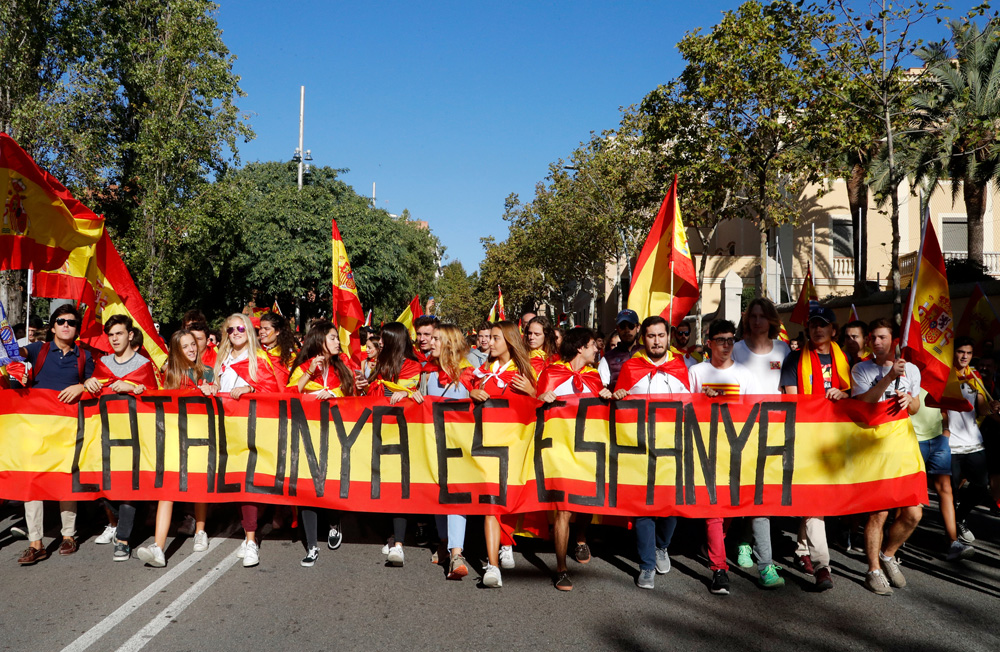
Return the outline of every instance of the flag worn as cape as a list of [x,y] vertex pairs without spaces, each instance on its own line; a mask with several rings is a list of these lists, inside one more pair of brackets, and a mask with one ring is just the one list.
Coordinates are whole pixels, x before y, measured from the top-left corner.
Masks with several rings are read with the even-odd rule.
[[73,197],[71,193],[54,177],[39,168],[32,158],[7,134],[0,132],[0,191],[4,203],[0,220],[0,270],[15,269],[51,270],[62,266],[74,249],[95,244],[104,232],[104,220]]
[[665,197],[649,234],[637,260],[630,288],[628,307],[639,315],[640,321],[651,315],[660,315],[676,326],[684,319],[697,301],[699,296],[696,272],[681,219],[677,191],[677,176]]
[[615,389],[631,390],[643,378],[660,373],[668,374],[676,378],[683,383],[684,387],[690,389],[689,375],[687,366],[682,356],[678,356],[668,351],[663,362],[657,365],[652,362],[644,350],[640,350],[624,363],[619,373]]

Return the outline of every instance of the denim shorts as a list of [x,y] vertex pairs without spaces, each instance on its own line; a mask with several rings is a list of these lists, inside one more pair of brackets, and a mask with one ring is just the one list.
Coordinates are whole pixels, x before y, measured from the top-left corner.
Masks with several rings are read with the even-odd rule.
[[927,475],[939,475],[950,476],[952,472],[951,463],[951,452],[949,439],[942,434],[929,440],[919,442],[921,453],[925,463]]

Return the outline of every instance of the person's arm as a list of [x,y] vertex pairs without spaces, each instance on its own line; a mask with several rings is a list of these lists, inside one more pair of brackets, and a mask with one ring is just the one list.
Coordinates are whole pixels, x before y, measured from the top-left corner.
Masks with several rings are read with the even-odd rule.
[[606,356],[601,359],[598,365],[598,372],[605,387],[609,387],[611,379],[610,372],[610,368]]
[[948,412],[942,409],[942,433],[945,437],[950,438],[949,419]]

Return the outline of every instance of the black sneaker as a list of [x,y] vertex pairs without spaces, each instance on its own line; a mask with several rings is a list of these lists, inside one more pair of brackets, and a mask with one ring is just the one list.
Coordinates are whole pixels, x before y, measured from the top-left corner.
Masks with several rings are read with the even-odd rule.
[[563,571],[557,574],[554,587],[561,591],[571,591],[573,588],[573,584],[568,575],[568,572]]
[[421,523],[417,523],[415,530],[415,542],[417,546],[426,546],[429,542],[429,533],[427,524]]
[[330,525],[328,536],[328,548],[331,550],[335,550],[341,546],[343,537],[341,526],[341,523],[339,522]]
[[131,548],[127,543],[119,541],[115,541],[113,551],[113,561],[119,562],[120,561],[126,561],[130,559],[131,555]]
[[710,589],[711,593],[719,595],[728,595],[730,583],[727,572],[721,569],[714,571],[712,583]]
[[591,553],[589,547],[586,543],[581,543],[576,545],[574,552],[574,556],[577,561],[582,564],[588,564],[591,560]]
[[308,550],[307,554],[300,562],[301,566],[306,567],[312,567],[315,563],[318,558],[318,547],[314,546]]

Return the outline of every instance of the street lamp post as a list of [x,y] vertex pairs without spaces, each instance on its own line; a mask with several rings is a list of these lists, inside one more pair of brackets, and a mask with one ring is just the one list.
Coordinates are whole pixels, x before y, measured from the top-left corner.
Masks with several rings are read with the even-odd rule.
[[298,147],[295,151],[292,160],[298,163],[298,172],[297,176],[298,190],[301,191],[303,184],[304,172],[308,171],[309,166],[307,162],[312,161],[311,150],[304,150],[304,104],[305,86],[300,86],[300,105],[299,136]]

